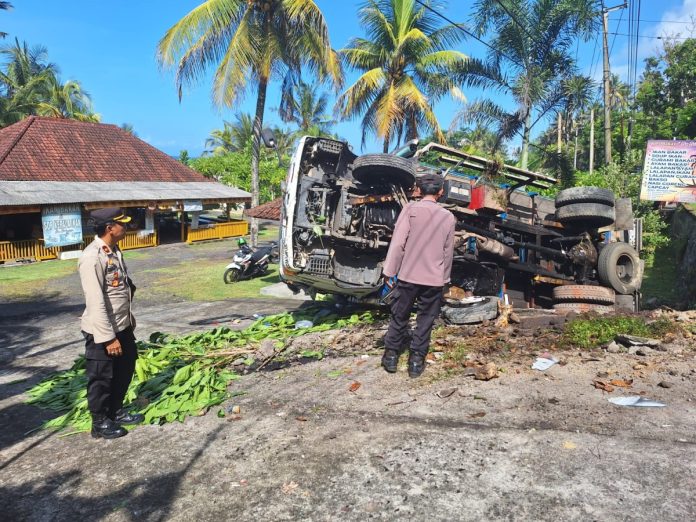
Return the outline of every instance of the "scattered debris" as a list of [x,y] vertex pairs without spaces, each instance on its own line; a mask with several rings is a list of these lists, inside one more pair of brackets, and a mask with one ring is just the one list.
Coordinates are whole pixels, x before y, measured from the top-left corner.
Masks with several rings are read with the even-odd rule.
[[577,448],[577,446],[574,442],[570,441],[566,440],[568,441],[564,441],[563,446],[564,449],[573,450]]
[[631,379],[626,380],[620,379],[614,379],[608,382],[611,386],[627,388],[632,386],[633,380]]
[[615,341],[622,344],[627,347],[636,346],[641,346],[656,347],[660,345],[661,341],[654,339],[624,334],[620,334],[615,337]]
[[603,381],[598,380],[594,380],[593,383],[594,387],[596,388],[607,392],[610,393],[614,391],[614,387],[610,384]]
[[661,381],[656,385],[659,386],[659,387],[667,389],[672,387],[672,384],[666,381]]
[[469,415],[470,418],[481,418],[485,416],[486,414],[486,412],[476,412]]
[[554,357],[538,357],[531,367],[532,368],[540,371],[544,371],[548,369],[559,361]]
[[361,383],[357,381],[354,381],[349,387],[348,389],[349,391],[354,393],[355,392],[361,387]]
[[441,390],[440,391],[436,393],[436,396],[440,398],[447,398],[454,394],[457,390],[459,388],[455,387],[451,387],[453,388],[448,388]]
[[608,401],[614,404],[622,406],[637,407],[664,407],[666,404],[639,396],[628,396],[626,397],[613,397],[608,399]]
[[616,342],[617,341],[613,341],[607,345],[605,349],[609,353],[620,353],[626,350],[625,349],[622,345],[621,345]]
[[297,416],[296,419],[297,421],[304,422],[308,421],[308,418],[303,416]]
[[295,323],[295,329],[313,328],[314,324],[312,321],[308,320],[300,320]]
[[474,376],[476,380],[482,380],[487,381],[492,379],[498,377],[498,370],[495,364],[490,362],[477,369]]
[[237,415],[241,414],[241,408],[239,405],[235,405],[230,409],[230,413],[234,414],[232,415]]

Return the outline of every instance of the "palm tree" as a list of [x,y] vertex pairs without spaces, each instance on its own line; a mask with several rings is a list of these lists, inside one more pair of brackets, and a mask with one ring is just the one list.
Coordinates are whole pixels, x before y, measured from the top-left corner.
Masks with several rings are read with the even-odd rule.
[[329,133],[329,127],[334,123],[326,114],[328,103],[328,97],[326,93],[320,92],[317,84],[308,84],[300,80],[291,85],[283,90],[283,96],[278,111],[282,120],[287,123],[295,123],[303,134],[324,135]]
[[205,143],[206,150],[204,152],[205,155],[213,155],[218,156],[242,150],[247,146],[252,143],[253,135],[253,118],[248,113],[238,113],[236,116],[236,123],[231,123],[227,121],[223,121],[223,129],[216,129],[212,131]]
[[451,78],[454,71],[463,66],[467,59],[464,53],[446,49],[462,40],[464,34],[454,25],[440,26],[439,19],[432,11],[421,6],[417,8],[413,0],[366,0],[359,12],[360,24],[367,29],[368,38],[354,38],[339,52],[350,67],[363,73],[339,98],[336,106],[340,115],[345,118],[362,117],[362,143],[364,147],[367,134],[372,133],[382,140],[385,153],[391,141],[399,141],[404,135],[408,139],[418,137],[420,129],[432,132],[443,143],[445,139],[432,107],[447,92],[461,100],[463,96]]
[[[342,74],[338,57],[331,47],[328,31],[323,15],[313,0],[206,0],[168,30],[158,45],[158,60],[163,67],[176,69],[176,85],[181,99],[184,86],[202,79],[209,68],[215,68],[212,92],[213,103],[219,107],[233,107],[250,87],[256,90],[257,96],[253,132],[251,172],[252,176],[252,207],[259,204],[259,166],[260,140],[268,84],[271,80],[299,74],[303,66],[321,79],[329,78],[336,87],[340,86]],[[258,226],[256,220],[251,220],[251,244],[256,245]]]
[[455,118],[485,124],[496,123],[500,138],[510,138],[522,131],[521,167],[526,168],[528,163],[528,152],[531,130],[537,122],[560,107],[564,98],[563,81],[575,73],[575,64],[570,55],[570,48],[577,37],[587,37],[596,26],[598,19],[594,0],[531,0],[524,2],[513,2],[509,0],[478,0],[472,25],[477,28],[480,37],[492,30],[491,49],[486,60],[470,59],[461,70],[460,79],[468,85],[505,93],[513,98],[517,105],[515,112],[509,112],[492,100],[484,99],[471,104]]
[[564,98],[564,104],[562,108],[562,112],[565,116],[564,118],[565,140],[567,144],[570,140],[570,132],[574,134],[573,168],[577,170],[577,162],[579,122],[594,98],[596,93],[596,87],[592,79],[586,76],[576,75],[563,82]]
[[90,96],[82,88],[79,82],[75,81],[68,81],[62,85],[54,75],[48,82],[48,90],[46,98],[37,104],[37,114],[43,116],[72,119],[88,122],[100,122],[100,116],[92,111]]

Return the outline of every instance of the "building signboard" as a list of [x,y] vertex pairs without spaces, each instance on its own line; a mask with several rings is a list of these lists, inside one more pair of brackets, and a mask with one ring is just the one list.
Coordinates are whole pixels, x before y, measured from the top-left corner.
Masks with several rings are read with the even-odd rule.
[[72,245],[81,243],[83,238],[82,233],[82,221],[80,205],[75,203],[74,205],[55,205],[42,207],[42,220],[44,244],[47,247],[52,247]]
[[676,140],[650,140],[647,145],[640,198],[644,200],[659,201],[678,203],[696,203],[696,141]]

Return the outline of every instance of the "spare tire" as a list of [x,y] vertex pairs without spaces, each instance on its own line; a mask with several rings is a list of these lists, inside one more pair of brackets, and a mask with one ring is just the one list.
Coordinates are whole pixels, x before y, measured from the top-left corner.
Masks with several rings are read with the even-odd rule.
[[553,295],[554,301],[559,302],[593,303],[598,304],[615,305],[615,291],[609,288],[599,286],[583,285],[565,285],[563,286],[558,286],[553,289]]
[[602,204],[613,207],[615,204],[615,195],[611,190],[597,187],[574,187],[560,191],[556,196],[555,201],[556,208],[561,207],[571,204],[580,203],[595,203]]
[[366,154],[355,159],[352,164],[352,172],[355,179],[363,183],[370,184],[380,182],[388,182],[397,183],[406,188],[412,187],[415,183],[415,167],[414,162],[408,159],[388,154]]
[[621,242],[606,244],[600,251],[598,261],[598,272],[600,281],[605,284],[612,287],[618,294],[628,295],[641,288],[643,274],[642,263],[638,254],[629,244]]
[[494,296],[487,296],[481,301],[454,306],[446,305],[442,307],[442,316],[447,324],[472,324],[494,319],[498,316],[498,307],[499,299]]
[[563,224],[582,226],[589,228],[599,228],[611,225],[615,220],[615,211],[614,207],[598,203],[572,203],[556,209],[556,214],[557,220]]

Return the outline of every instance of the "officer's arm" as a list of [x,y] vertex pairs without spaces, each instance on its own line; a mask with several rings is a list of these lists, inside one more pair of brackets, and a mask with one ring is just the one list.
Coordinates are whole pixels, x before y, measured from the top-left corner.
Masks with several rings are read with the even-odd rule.
[[445,241],[444,250],[444,259],[445,275],[446,281],[444,282],[449,282],[453,260],[454,239],[455,231],[455,224],[456,220],[453,215],[452,215]]
[[79,271],[81,282],[85,296],[86,303],[86,307],[94,329],[93,333],[95,343],[106,343],[116,338],[116,335],[106,309],[104,292],[105,286],[105,276],[103,267],[97,258],[93,259],[83,259],[79,267]]

